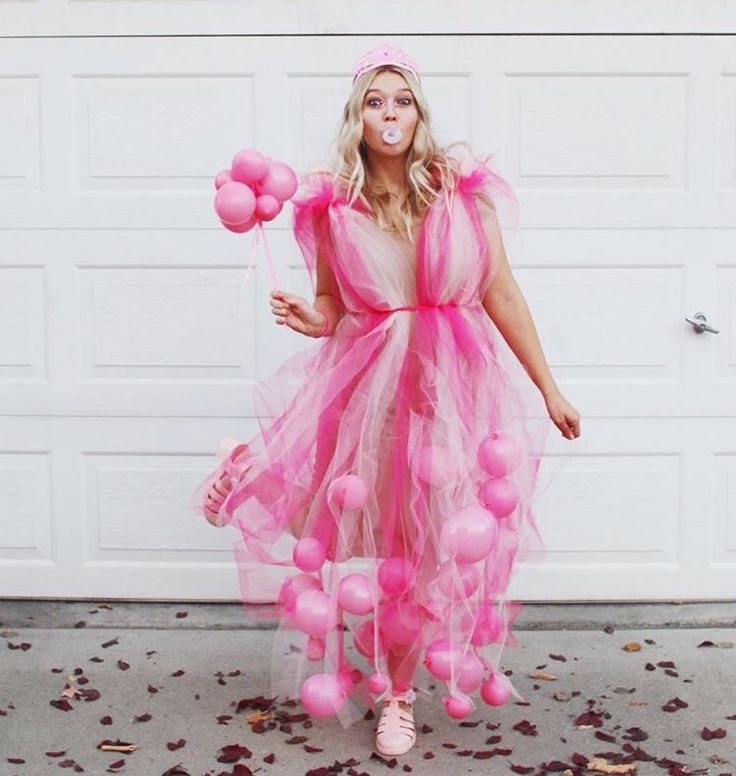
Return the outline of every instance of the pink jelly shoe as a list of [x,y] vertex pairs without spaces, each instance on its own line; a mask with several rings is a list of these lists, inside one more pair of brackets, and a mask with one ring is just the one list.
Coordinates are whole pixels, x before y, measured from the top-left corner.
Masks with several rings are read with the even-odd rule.
[[403,754],[410,750],[416,741],[416,731],[412,711],[402,708],[399,704],[399,700],[410,704],[414,702],[416,696],[413,690],[399,694],[392,694],[382,709],[377,728],[376,737],[376,748],[381,755],[398,755]]
[[219,475],[206,494],[202,509],[204,516],[209,523],[217,527],[222,527],[231,521],[224,516],[220,514],[220,509],[234,485],[232,475],[237,472],[236,460],[249,452],[248,446],[242,443],[238,443],[226,448],[225,465]]

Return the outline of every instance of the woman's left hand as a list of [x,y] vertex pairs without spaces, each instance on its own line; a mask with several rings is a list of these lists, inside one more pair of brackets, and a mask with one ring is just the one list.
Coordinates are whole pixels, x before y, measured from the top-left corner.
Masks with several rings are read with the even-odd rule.
[[564,438],[573,439],[580,436],[580,416],[576,409],[567,401],[561,393],[557,392],[545,397],[545,401],[550,418],[560,430]]

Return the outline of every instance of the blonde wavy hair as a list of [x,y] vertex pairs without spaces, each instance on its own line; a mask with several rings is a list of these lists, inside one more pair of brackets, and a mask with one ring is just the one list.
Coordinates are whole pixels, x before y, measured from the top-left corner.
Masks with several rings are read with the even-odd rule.
[[[457,167],[438,145],[431,131],[429,106],[420,84],[413,74],[398,66],[391,65],[371,70],[358,77],[344,107],[342,121],[335,143],[336,148],[333,169],[334,181],[342,181],[347,187],[347,197],[350,205],[360,198],[374,212],[378,227],[393,229],[413,240],[414,229],[426,209],[436,197],[442,194],[446,196],[455,189]],[[374,187],[367,174],[367,151],[362,141],[364,125],[362,114],[365,95],[375,77],[385,71],[395,72],[404,78],[415,99],[418,117],[413,141],[406,158],[406,174],[409,190],[408,195],[399,208],[399,224],[392,217],[391,199],[393,195],[384,188]]]

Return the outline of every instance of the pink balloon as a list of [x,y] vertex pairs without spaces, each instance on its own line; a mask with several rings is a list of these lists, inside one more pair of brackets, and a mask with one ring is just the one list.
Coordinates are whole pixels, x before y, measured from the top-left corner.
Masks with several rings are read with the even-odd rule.
[[349,695],[354,690],[354,686],[360,682],[363,678],[363,674],[362,671],[347,661],[339,670],[337,676],[341,686],[345,695]]
[[461,627],[466,633],[472,629],[471,642],[474,646],[482,646],[496,642],[503,631],[503,624],[494,604],[482,604],[473,611],[464,613],[461,619]]
[[326,550],[324,544],[319,540],[313,537],[305,537],[296,542],[293,549],[292,555],[295,565],[301,570],[305,572],[314,572],[320,569],[324,563],[326,556]]
[[410,644],[418,637],[421,631],[421,624],[418,607],[411,602],[407,601],[394,600],[384,605],[379,613],[379,628],[389,643],[404,644]]
[[480,694],[482,699],[488,704],[495,707],[501,706],[507,702],[511,694],[511,691],[506,677],[497,673],[493,673],[481,686]]
[[297,176],[291,167],[285,163],[280,161],[271,161],[265,174],[257,184],[257,190],[259,194],[268,194],[283,202],[291,198],[294,194],[298,185],[298,181]]
[[496,520],[493,514],[479,504],[465,506],[453,513],[442,526],[440,540],[441,545],[446,552],[459,563],[474,563],[487,555],[497,538],[498,528]]
[[258,219],[265,221],[271,221],[279,214],[283,207],[282,203],[270,194],[262,194],[257,197],[255,212]]
[[231,225],[224,222],[220,218],[220,222],[229,230],[235,233],[245,233],[251,230],[258,223],[258,219],[254,215],[244,223],[239,225]]
[[464,693],[468,693],[472,692],[478,688],[483,680],[485,669],[484,665],[478,656],[470,652],[463,657],[459,663],[456,678],[457,687]]
[[479,500],[498,518],[502,518],[508,516],[516,507],[519,501],[519,492],[515,485],[507,479],[492,477],[487,479],[481,484],[479,492]]
[[315,577],[305,573],[299,573],[290,576],[285,580],[280,589],[277,601],[282,604],[285,612],[289,613],[293,612],[295,603],[298,595],[307,590],[316,590],[320,589],[321,585],[320,581]]
[[364,573],[354,573],[346,576],[341,580],[338,595],[338,602],[341,607],[352,614],[361,615],[367,614],[373,610],[377,602],[377,594],[374,584]]
[[298,595],[294,608],[294,620],[299,628],[306,633],[313,636],[323,636],[330,630],[336,627],[337,623],[336,613],[331,609],[330,596],[322,590],[307,590]]
[[376,629],[375,620],[371,618],[360,623],[353,633],[353,640],[356,650],[365,657],[372,659],[376,656],[375,645],[375,637],[377,633],[377,644],[378,650],[377,654],[380,656],[385,654],[387,650],[386,642],[380,630],[380,628]]
[[467,716],[472,711],[473,705],[471,699],[455,696],[443,696],[442,701],[450,718],[461,719]]
[[478,460],[483,469],[495,477],[503,477],[513,472],[518,466],[521,460],[522,451],[517,439],[504,431],[494,431],[480,443],[478,450]]
[[249,148],[237,152],[233,158],[231,165],[231,173],[233,180],[241,182],[250,186],[255,186],[266,175],[269,165],[264,155],[255,149]]
[[411,563],[408,559],[401,556],[395,556],[384,560],[380,563],[378,571],[378,582],[382,589],[390,596],[397,596],[414,585],[416,575],[413,567]]
[[456,481],[460,475],[460,471],[458,465],[451,457],[446,449],[436,445],[432,446],[428,445],[423,448],[418,458],[416,473],[421,480],[436,487],[446,486]]
[[307,712],[314,717],[320,719],[325,719],[335,715],[342,707],[347,696],[339,679],[335,674],[319,673],[311,676],[303,683],[300,694],[301,703]]
[[222,222],[230,226],[236,226],[244,224],[254,215],[256,200],[254,193],[248,186],[242,183],[233,181],[225,183],[216,191],[214,202],[215,211]]
[[323,639],[313,636],[308,637],[306,652],[307,658],[312,661],[321,660],[325,654],[325,643]]
[[371,693],[378,695],[384,692],[388,687],[389,682],[385,674],[379,672],[375,672],[368,678],[368,688]]
[[218,189],[225,183],[232,182],[232,178],[231,173],[229,169],[224,169],[219,172],[215,178],[215,188]]
[[[448,599],[457,600],[462,600],[470,597],[478,587],[480,580],[480,571],[472,564],[456,563],[451,559],[440,564],[437,573],[437,584],[439,589]],[[457,567],[453,576],[453,566]]]
[[445,681],[450,680],[453,669],[456,671],[459,664],[462,658],[462,651],[459,645],[452,646],[448,639],[442,639],[440,645],[430,645],[425,652],[425,658],[423,663],[429,672],[436,678]]
[[338,477],[333,480],[329,488],[328,497],[334,500],[338,507],[349,509],[361,507],[365,503],[368,492],[367,487],[362,478],[357,475],[351,474],[346,474]]

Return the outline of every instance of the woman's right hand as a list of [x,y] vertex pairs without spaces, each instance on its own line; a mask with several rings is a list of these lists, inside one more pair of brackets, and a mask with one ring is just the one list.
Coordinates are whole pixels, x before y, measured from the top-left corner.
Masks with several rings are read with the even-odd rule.
[[325,321],[324,314],[317,310],[305,299],[299,295],[274,289],[271,293],[271,306],[277,324],[286,325],[298,332],[313,337],[317,336],[323,328]]

